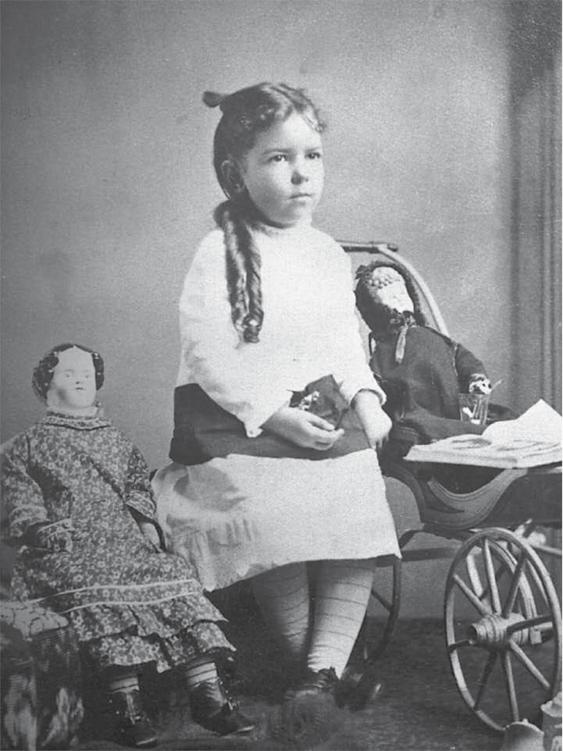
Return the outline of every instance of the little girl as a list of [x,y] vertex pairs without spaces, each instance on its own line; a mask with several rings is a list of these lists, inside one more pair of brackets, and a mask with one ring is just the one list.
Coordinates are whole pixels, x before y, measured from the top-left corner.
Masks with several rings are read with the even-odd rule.
[[252,579],[254,592],[265,618],[303,670],[290,695],[294,698],[334,693],[363,622],[374,574],[374,557],[400,553],[375,450],[387,436],[391,422],[381,407],[385,398],[368,366],[360,338],[348,258],[334,240],[310,225],[323,188],[324,174],[321,134],[323,127],[316,109],[301,90],[264,82],[226,96],[205,92],[204,102],[223,111],[214,139],[214,164],[217,178],[228,199],[214,211],[218,226],[202,242],[187,276],[180,302],[181,359],[175,399],[175,428],[170,455],[174,461],[156,474],[157,507],[171,548],[192,561],[206,590],[220,589],[244,579]]
[[138,673],[142,664],[154,663],[158,672],[183,665],[189,689],[192,715],[199,724],[221,734],[248,731],[253,727],[224,692],[213,659],[220,650],[233,650],[216,623],[224,619],[205,597],[185,560],[162,551],[147,467],[139,451],[102,414],[94,399],[104,380],[103,360],[99,354],[79,345],[65,343],[49,351],[33,372],[33,389],[47,405],[46,417],[13,440],[6,450],[2,476],[3,494],[7,510],[9,536],[18,547],[13,580],[14,595],[20,599],[32,599],[68,616],[90,664],[102,671],[117,720],[118,740],[137,748],[155,746],[157,738],[143,711],[139,690]]

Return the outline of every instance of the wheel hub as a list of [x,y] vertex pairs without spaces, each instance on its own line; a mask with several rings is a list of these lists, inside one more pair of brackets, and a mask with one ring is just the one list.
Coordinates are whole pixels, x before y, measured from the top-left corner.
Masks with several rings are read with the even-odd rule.
[[488,614],[484,616],[478,621],[470,625],[467,630],[467,636],[472,645],[493,649],[501,649],[507,647],[510,639],[519,645],[527,643],[528,639],[528,629],[519,629],[509,633],[509,627],[522,622],[522,616],[517,613],[510,613],[507,617],[497,614]]

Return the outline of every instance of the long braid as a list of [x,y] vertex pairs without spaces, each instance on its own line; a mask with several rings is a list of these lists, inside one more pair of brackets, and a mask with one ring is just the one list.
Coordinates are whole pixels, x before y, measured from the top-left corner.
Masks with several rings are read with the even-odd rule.
[[261,278],[261,259],[260,254],[254,243],[247,223],[240,208],[231,200],[227,200],[216,208],[214,216],[219,227],[223,230],[226,253],[226,274],[229,300],[231,307],[231,316],[234,326],[242,335],[244,341],[254,343],[258,341],[264,315],[262,305]]
[[240,164],[255,142],[257,135],[268,130],[275,121],[282,121],[294,113],[299,113],[314,130],[322,132],[324,125],[315,106],[302,90],[279,84],[265,82],[227,95],[206,91],[202,100],[210,107],[220,107],[222,116],[214,135],[213,162],[218,181],[228,199],[217,207],[214,214],[217,225],[223,230],[226,250],[226,274],[232,322],[244,341],[250,343],[258,342],[264,316],[261,285],[261,260],[260,253],[253,240],[251,229],[255,220],[260,218],[245,188],[240,173]]

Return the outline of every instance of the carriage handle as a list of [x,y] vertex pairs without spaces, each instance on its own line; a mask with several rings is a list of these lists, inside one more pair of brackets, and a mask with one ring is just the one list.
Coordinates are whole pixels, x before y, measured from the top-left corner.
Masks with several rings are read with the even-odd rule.
[[424,300],[430,311],[435,323],[437,329],[444,335],[449,336],[448,328],[437,303],[428,286],[422,277],[411,264],[398,254],[398,246],[384,242],[375,242],[373,241],[364,243],[349,241],[338,241],[344,250],[349,253],[356,252],[365,252],[371,254],[381,254],[402,266],[409,272],[415,281]]

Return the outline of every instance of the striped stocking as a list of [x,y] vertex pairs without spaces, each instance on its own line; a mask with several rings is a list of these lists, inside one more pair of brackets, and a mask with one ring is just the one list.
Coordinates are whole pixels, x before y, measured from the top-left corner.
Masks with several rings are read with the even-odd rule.
[[310,615],[309,590],[306,563],[294,563],[277,568],[255,577],[253,581],[254,594],[267,624],[280,639],[291,656],[296,659],[302,659],[305,653],[309,629]]
[[333,667],[338,677],[341,676],[349,658],[364,618],[374,577],[374,560],[338,560],[324,561],[313,564],[315,575],[314,617],[307,666],[314,671]]

